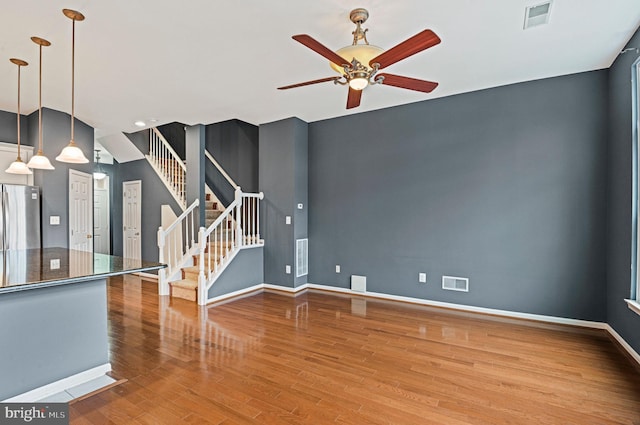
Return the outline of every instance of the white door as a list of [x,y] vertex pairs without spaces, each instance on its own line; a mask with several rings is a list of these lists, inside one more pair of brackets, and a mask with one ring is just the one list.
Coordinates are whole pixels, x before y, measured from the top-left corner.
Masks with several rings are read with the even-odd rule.
[[69,248],[77,250],[91,252],[93,251],[93,210],[92,193],[93,185],[92,180],[92,175],[71,169],[69,171]]
[[126,259],[141,260],[141,180],[133,181],[123,182],[123,257]]
[[94,246],[94,252],[105,254],[110,254],[110,212],[109,191],[110,185],[109,176],[99,180],[94,180],[94,230],[93,234]]

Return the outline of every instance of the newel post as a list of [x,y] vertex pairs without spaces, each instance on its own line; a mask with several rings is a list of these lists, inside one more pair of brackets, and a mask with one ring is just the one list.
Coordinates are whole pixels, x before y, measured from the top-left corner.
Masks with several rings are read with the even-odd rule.
[[[162,296],[170,295],[170,289],[167,280],[166,273],[166,269],[159,269],[158,272],[158,294]],[[159,249],[159,254],[158,263],[165,263],[165,256],[164,252],[165,240],[165,235],[162,227],[159,227],[157,235],[157,241]]]
[[207,291],[207,281],[205,275],[205,247],[207,246],[208,242],[205,237],[205,228],[200,226],[198,239],[199,241],[199,246],[198,253],[199,257],[198,262],[199,271],[198,278],[198,284],[197,301],[199,305],[205,305],[207,301],[208,296]]
[[236,208],[236,212],[235,217],[236,215],[235,225],[236,243],[239,248],[243,246],[244,240],[244,236],[242,232],[243,227],[244,223],[240,222],[243,220],[242,213],[242,206],[243,194],[241,188],[238,186],[235,191],[235,200],[237,204]]

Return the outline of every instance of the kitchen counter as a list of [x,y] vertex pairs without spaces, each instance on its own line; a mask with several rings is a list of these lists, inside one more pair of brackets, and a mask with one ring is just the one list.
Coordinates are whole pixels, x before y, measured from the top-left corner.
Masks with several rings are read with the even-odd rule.
[[117,275],[157,270],[166,267],[162,264],[139,260],[127,259],[120,257],[102,254],[58,248],[45,248],[43,249],[17,250],[0,252],[0,294],[67,284],[93,280]]
[[157,263],[58,248],[1,252],[0,262],[0,340],[2,344],[0,355],[0,401],[23,402],[34,402],[101,377],[110,372],[108,321],[107,278],[116,275],[157,270],[166,266]]

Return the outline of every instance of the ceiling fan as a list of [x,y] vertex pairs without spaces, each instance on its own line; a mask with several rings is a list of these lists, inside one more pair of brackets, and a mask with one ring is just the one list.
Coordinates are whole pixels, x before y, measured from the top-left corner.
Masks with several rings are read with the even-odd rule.
[[[336,52],[331,50],[307,34],[294,35],[292,38],[329,60],[332,68],[341,75],[337,77],[329,77],[286,86],[277,88],[281,90],[332,81],[336,84],[349,85],[346,109],[359,107],[363,89],[369,85],[382,84],[422,92],[429,93],[437,87],[438,83],[393,74],[383,73],[378,74],[378,71],[408,57],[439,44],[441,40],[433,31],[426,29],[386,51],[379,47],[369,44],[366,37],[367,29],[363,29],[361,25],[368,19],[369,15],[367,9],[359,8],[351,11],[350,20],[357,26],[353,33],[353,44],[340,49]],[[361,40],[365,44],[358,44]]]

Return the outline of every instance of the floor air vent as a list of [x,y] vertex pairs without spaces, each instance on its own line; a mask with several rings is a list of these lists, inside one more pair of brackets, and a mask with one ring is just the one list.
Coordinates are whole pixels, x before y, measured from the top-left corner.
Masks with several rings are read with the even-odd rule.
[[362,292],[362,293],[366,292],[366,276],[352,275],[351,278],[351,290],[357,292]]
[[449,276],[442,276],[442,288],[446,290],[451,290],[455,291],[468,292],[469,290],[469,279],[465,278]]

